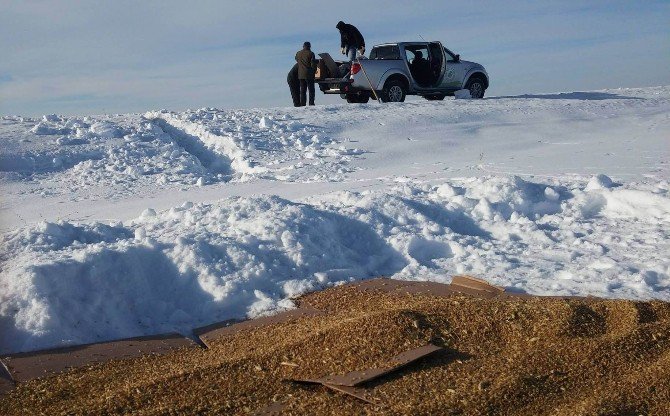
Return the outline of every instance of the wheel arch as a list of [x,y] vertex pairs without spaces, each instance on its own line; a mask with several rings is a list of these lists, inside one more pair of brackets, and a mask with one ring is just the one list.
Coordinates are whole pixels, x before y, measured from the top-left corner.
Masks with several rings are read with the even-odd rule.
[[401,81],[404,85],[407,92],[409,92],[410,87],[410,83],[408,78],[406,74],[397,70],[389,69],[382,76],[376,88],[377,90],[381,90],[384,86],[387,81],[391,79],[397,79]]
[[462,88],[465,88],[469,81],[474,77],[482,78],[484,81],[485,85],[485,89],[488,89],[489,85],[489,80],[488,76],[485,72],[480,69],[473,69],[466,76],[462,85]]

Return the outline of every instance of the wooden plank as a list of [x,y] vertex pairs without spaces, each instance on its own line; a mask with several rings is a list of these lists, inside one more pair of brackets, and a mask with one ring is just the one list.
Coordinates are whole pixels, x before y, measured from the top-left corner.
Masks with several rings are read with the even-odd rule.
[[4,362],[0,361],[0,396],[9,392],[15,387],[15,383],[9,371],[5,365]]
[[379,291],[387,293],[391,293],[401,288],[411,285],[414,282],[393,279],[383,278],[376,278],[367,280],[351,284],[358,289],[364,291]]
[[133,358],[148,354],[164,354],[179,348],[196,347],[195,343],[189,339],[175,333],[132,338],[115,341],[52,349],[23,353],[14,354],[1,358],[15,382],[23,382],[42,377],[63,372],[69,369],[87,366],[93,364],[114,360]]
[[411,363],[442,349],[441,347],[430,344],[401,353],[393,357],[389,360],[389,364],[385,367],[353,371],[345,374],[319,377],[320,378],[293,378],[289,380],[305,383],[325,384],[354,387],[395,371]]
[[435,296],[443,297],[447,297],[452,296],[458,292],[453,289],[451,285],[447,284],[425,281],[427,282],[411,282],[411,284],[400,288],[396,291],[412,294],[427,294]]
[[488,298],[496,297],[504,292],[504,288],[492,285],[482,279],[478,279],[470,276],[462,275],[452,277],[451,288],[455,291],[477,297]]
[[252,330],[271,325],[287,322],[305,317],[319,315],[323,314],[323,312],[312,308],[306,307],[297,309],[290,310],[273,315],[239,322],[226,321],[195,329],[194,334],[200,338],[205,345],[209,347],[218,340],[234,334],[244,330]]
[[372,394],[369,390],[363,388],[353,387],[323,383],[324,386],[331,389],[351,396],[359,399],[368,403],[374,404],[378,404],[377,400]]

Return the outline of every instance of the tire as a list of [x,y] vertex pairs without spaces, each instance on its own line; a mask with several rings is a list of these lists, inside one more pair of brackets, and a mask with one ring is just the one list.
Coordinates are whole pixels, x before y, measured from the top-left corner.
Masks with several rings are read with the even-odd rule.
[[445,99],[445,95],[439,94],[435,94],[437,95],[427,95],[423,97],[426,99],[431,101],[438,100],[440,101]]
[[345,100],[349,103],[367,103],[369,100],[369,94],[362,93],[359,95],[347,95]]
[[483,98],[485,93],[486,87],[485,81],[481,77],[477,76],[470,79],[467,84],[465,89],[468,89],[470,92],[471,98],[475,99],[479,99]]
[[406,97],[406,93],[407,93],[405,85],[401,81],[397,79],[391,79],[386,82],[381,92],[381,100],[384,102],[404,102]]

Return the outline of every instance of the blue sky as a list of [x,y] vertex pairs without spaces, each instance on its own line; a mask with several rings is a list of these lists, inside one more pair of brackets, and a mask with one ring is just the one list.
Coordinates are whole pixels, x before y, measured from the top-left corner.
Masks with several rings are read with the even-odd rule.
[[[488,95],[506,95],[670,84],[670,1],[426,1],[422,2],[341,0],[337,2],[281,1],[54,1],[0,1],[0,114],[36,115],[50,113],[75,114],[125,113],[164,108],[174,110],[205,107],[234,108],[283,106],[291,104],[285,78],[304,39],[312,42],[313,50],[339,56],[339,36],[334,24],[340,19],[358,26],[368,45],[390,41],[426,39],[439,40],[464,58],[484,64],[492,77]],[[317,104],[342,102],[338,97],[326,97],[317,91]],[[336,10],[349,11],[338,16]]]

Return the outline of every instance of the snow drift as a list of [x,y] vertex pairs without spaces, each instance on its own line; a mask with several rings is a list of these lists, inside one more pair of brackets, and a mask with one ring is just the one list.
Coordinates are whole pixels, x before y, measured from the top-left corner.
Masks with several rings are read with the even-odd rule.
[[[6,352],[172,331],[188,334],[193,327],[226,319],[252,317],[292,306],[291,297],[342,282],[382,275],[398,278],[446,281],[449,274],[464,273],[487,276],[493,283],[536,294],[571,294],[641,298],[653,297],[670,300],[670,261],[657,253],[670,252],[667,231],[670,215],[667,188],[643,191],[613,188],[589,189],[585,182],[574,188],[556,184],[530,182],[517,177],[452,180],[439,185],[404,184],[385,191],[334,193],[299,204],[274,196],[228,198],[212,204],[185,204],[165,211],[145,210],[139,217],[126,223],[82,224],[44,222],[2,236],[3,267],[0,276],[0,328],[5,335],[0,342],[0,351]],[[625,204],[632,197],[645,201],[642,205]]]

